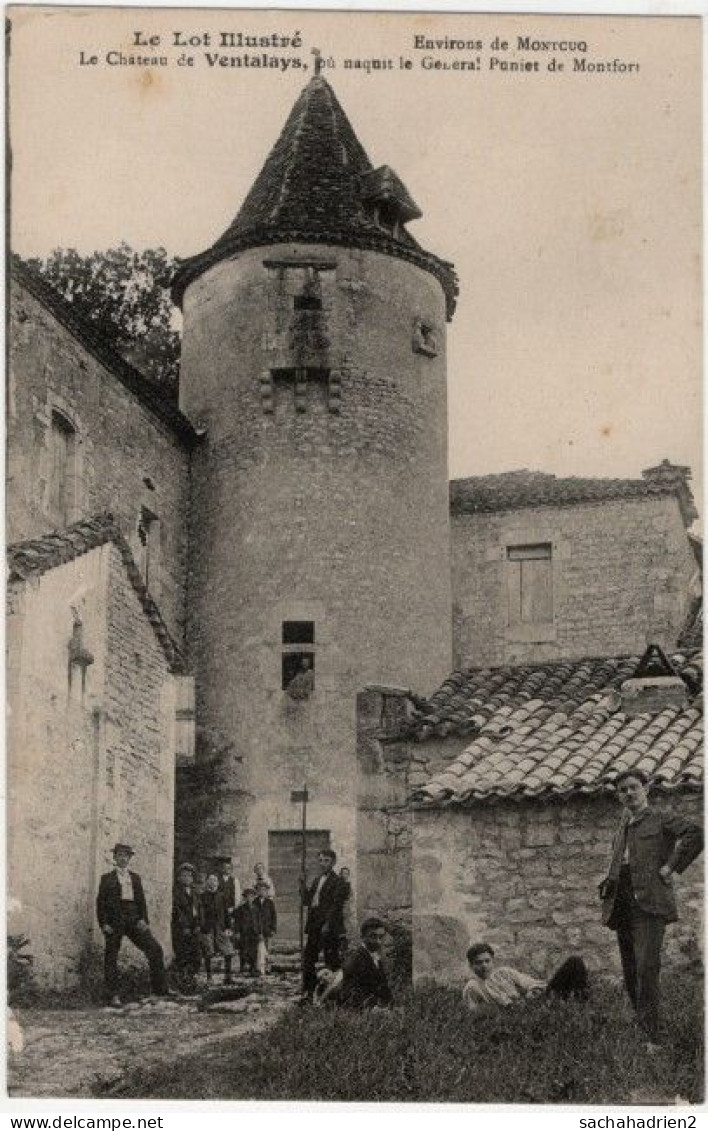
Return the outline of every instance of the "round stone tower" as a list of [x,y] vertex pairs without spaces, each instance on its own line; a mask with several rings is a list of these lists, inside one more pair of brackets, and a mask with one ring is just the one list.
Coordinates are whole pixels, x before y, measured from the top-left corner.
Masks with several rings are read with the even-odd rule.
[[455,277],[451,266],[420,248],[405,227],[421,213],[390,167],[373,168],[329,85],[319,75],[306,86],[234,223],[212,248],[182,265],[173,288],[184,314],[180,406],[205,434],[193,460],[189,644],[196,686],[197,757],[221,766],[211,785],[198,851],[232,854],[242,876],[263,859],[283,892],[297,876],[300,806],[290,795],[308,783],[310,851],[329,840],[344,864],[354,865],[356,817],[356,694],[367,684],[388,684],[430,693],[452,666],[446,391],[445,325],[455,307]]

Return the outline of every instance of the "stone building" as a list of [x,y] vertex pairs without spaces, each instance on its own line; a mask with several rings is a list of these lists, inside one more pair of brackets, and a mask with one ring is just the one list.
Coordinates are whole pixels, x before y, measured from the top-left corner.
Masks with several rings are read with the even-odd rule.
[[[459,672],[452,675],[416,715],[410,730],[419,749],[409,786],[416,803],[413,817],[412,856],[415,975],[455,981],[466,975],[465,949],[473,939],[487,939],[512,963],[545,975],[567,954],[580,950],[593,970],[619,969],[614,935],[601,925],[597,885],[605,877],[619,810],[612,783],[619,772],[636,767],[652,779],[656,803],[700,817],[702,811],[703,753],[702,655],[676,653],[670,658],[677,677],[637,680],[640,656],[564,661]],[[668,958],[702,947],[703,868],[698,861],[676,880],[682,919],[668,932]],[[441,767],[425,760],[426,739],[454,735],[464,739],[464,751]]]
[[11,280],[7,427],[9,576],[7,634],[8,859],[9,929],[30,936],[39,981],[55,988],[74,984],[85,968],[96,940],[94,905],[98,878],[111,864],[111,846],[119,839],[133,843],[157,933],[167,941],[172,877],[176,752],[190,747],[178,714],[189,710],[191,680],[185,674],[184,631],[189,452],[196,434],[186,418],[108,347],[35,275],[15,264]]
[[[301,790],[309,789],[307,859],[329,843],[353,872],[359,908],[410,921],[417,864],[410,795],[431,786],[414,823],[430,857],[456,843],[468,802],[440,807],[436,784],[477,735],[467,703],[462,718],[437,716],[456,666],[471,689],[483,671],[489,709],[499,707],[498,687],[533,679],[528,664],[549,664],[548,700],[566,667],[579,703],[597,694],[597,664],[611,681],[613,657],[640,654],[649,641],[671,650],[696,593],[696,555],[686,529],[695,516],[686,469],[663,463],[636,480],[561,480],[536,472],[448,482],[445,335],[458,289],[452,266],[419,246],[407,228],[422,213],[393,169],[371,164],[329,85],[318,75],[304,89],[234,222],[211,248],[180,265],[173,286],[185,320],[178,409],[28,269],[15,265],[10,296],[8,438],[10,850],[9,882],[19,928],[30,934],[44,981],[71,984],[96,937],[92,903],[114,839],[132,840],[163,941],[170,895],[172,850],[201,864],[228,854],[242,878],[262,859],[276,882],[282,935],[297,937]],[[437,904],[421,887],[421,914],[465,923],[464,885]],[[50,908],[58,927],[53,938],[40,942],[40,914]],[[533,810],[543,831],[553,822],[531,798]],[[36,845],[59,866],[44,869]]]
[[632,654],[653,641],[668,650],[674,647],[689,608],[698,565],[688,530],[697,516],[688,481],[690,471],[666,461],[643,472],[641,479],[558,478],[549,474],[525,471],[455,480],[451,484],[454,667],[500,665],[586,656]]

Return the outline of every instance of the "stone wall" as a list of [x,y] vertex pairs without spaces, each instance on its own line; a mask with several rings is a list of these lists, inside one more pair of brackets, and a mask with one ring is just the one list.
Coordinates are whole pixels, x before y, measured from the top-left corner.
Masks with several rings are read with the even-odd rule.
[[[540,976],[547,976],[569,953],[581,953],[592,970],[620,973],[615,934],[602,925],[597,886],[607,871],[612,838],[618,823],[618,804],[605,796],[549,804],[504,802],[471,808],[419,809],[414,814],[413,863],[414,887],[414,972],[417,980],[429,978],[458,985],[469,975],[465,953],[472,941],[489,941],[501,960]],[[682,948],[702,946],[703,867],[700,858],[675,880],[681,920],[668,928],[665,955],[668,962],[679,958]],[[701,818],[702,802],[695,794],[673,795],[669,807]]]
[[73,491],[65,524],[106,510],[112,513],[138,559],[140,549],[137,530],[141,507],[145,507],[159,519],[159,560],[157,580],[150,581],[151,592],[176,640],[183,639],[187,547],[188,473],[189,456],[183,440],[70,333],[39,300],[14,281],[10,298],[7,433],[8,460],[7,541],[12,542],[42,535],[64,523],[52,512],[50,486],[50,438],[52,411],[61,413],[75,428]]
[[[691,601],[690,583],[697,570],[676,497],[668,495],[556,507],[540,507],[494,513],[452,515],[453,622],[455,667],[491,666],[595,655],[641,654],[648,643],[657,643],[669,650],[674,647]],[[552,543],[553,625],[512,627],[509,623],[507,588],[507,547]]]
[[408,744],[395,738],[407,716],[409,703],[404,693],[391,688],[368,688],[357,697],[357,752],[358,770],[356,831],[357,839],[357,903],[359,922],[370,915],[378,915],[388,920],[411,925],[412,903],[412,838],[411,811],[408,803],[411,759]]
[[[174,694],[167,662],[127,576],[118,550],[110,543],[11,589],[8,622],[8,930],[29,935],[38,983],[53,989],[70,988],[81,980],[89,953],[101,943],[94,912],[99,875],[111,867],[111,849],[116,840],[128,841],[136,848],[135,869],[143,875],[152,924],[158,937],[167,944],[171,895],[174,750]],[[73,626],[72,608],[79,610],[83,624],[83,643],[93,656],[84,684],[76,666],[69,684],[68,644]]]

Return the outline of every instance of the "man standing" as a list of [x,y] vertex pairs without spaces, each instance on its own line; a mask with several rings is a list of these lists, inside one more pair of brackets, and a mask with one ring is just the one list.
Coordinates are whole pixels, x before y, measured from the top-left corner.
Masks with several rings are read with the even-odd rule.
[[98,922],[105,939],[104,969],[106,992],[111,1005],[118,1008],[122,1004],[118,991],[118,972],[117,961],[123,937],[127,936],[148,958],[152,992],[156,995],[163,996],[168,992],[162,948],[150,931],[146,901],[140,876],[127,868],[134,853],[130,845],[118,843],[113,848],[114,870],[101,875],[96,905]]
[[320,874],[309,887],[302,890],[303,902],[308,909],[305,931],[307,938],[303,956],[303,997],[311,1001],[317,984],[316,964],[322,950],[326,966],[333,970],[340,968],[340,938],[343,932],[343,922],[342,913],[345,890],[334,870],[337,855],[332,849],[324,849],[317,854]]
[[224,985],[232,984],[232,962],[233,946],[232,941],[236,915],[236,910],[241,901],[241,889],[239,881],[233,873],[233,865],[231,859],[223,856],[220,860],[219,877],[219,889],[222,894],[226,915],[226,926],[223,939],[222,952],[224,956]]
[[241,900],[241,892],[239,880],[234,876],[232,862],[230,858],[224,857],[218,861],[219,865],[219,890],[223,893],[226,910],[229,917],[233,917],[233,913]]
[[180,991],[185,994],[193,994],[196,989],[196,979],[201,963],[199,908],[199,898],[194,886],[195,868],[189,863],[184,863],[178,868],[177,881],[174,889],[171,925],[172,943],[175,960],[176,976]]
[[631,770],[620,774],[615,783],[618,797],[624,808],[623,818],[614,840],[608,877],[600,883],[603,923],[616,932],[627,993],[636,1011],[638,1020],[649,1039],[647,1049],[653,1052],[659,1044],[659,976],[662,944],[666,925],[678,919],[672,881],[673,873],[680,874],[701,852],[703,845],[702,829],[697,823],[648,805],[647,780],[643,773]]
[[393,1004],[393,1000],[381,954],[386,928],[384,922],[380,919],[371,916],[363,922],[361,928],[362,942],[345,964],[339,999],[343,1006],[360,1009],[373,1007],[388,1008]]

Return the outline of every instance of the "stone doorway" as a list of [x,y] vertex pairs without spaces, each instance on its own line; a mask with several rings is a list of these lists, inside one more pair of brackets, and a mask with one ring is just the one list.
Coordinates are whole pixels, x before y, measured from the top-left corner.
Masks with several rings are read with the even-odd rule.
[[[299,914],[300,902],[299,887],[301,867],[302,830],[278,830],[268,832],[268,872],[275,886],[278,921],[277,941],[297,943],[299,939]],[[317,856],[322,849],[330,847],[330,831],[314,829],[306,832],[306,865],[307,883],[311,882],[318,873]]]

